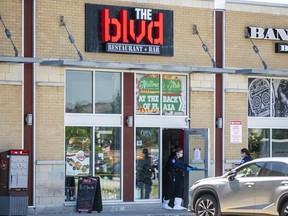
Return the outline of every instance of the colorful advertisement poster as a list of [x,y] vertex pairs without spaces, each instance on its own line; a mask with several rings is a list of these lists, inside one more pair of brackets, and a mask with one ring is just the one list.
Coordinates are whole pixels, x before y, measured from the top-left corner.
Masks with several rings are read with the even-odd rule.
[[90,154],[90,140],[88,139],[84,139],[73,137],[72,136],[69,140],[68,146],[65,147],[67,148],[66,155],[66,175],[73,175],[71,176],[80,175],[87,175],[89,174]]
[[137,114],[150,114],[148,115],[154,114],[159,115],[161,109],[162,115],[186,115],[186,76],[162,75],[161,80],[161,84],[162,88],[160,92],[160,74],[137,74],[136,82],[137,88],[137,93],[136,91],[137,99]]
[[162,84],[162,114],[165,115],[186,115],[186,76],[163,75]]

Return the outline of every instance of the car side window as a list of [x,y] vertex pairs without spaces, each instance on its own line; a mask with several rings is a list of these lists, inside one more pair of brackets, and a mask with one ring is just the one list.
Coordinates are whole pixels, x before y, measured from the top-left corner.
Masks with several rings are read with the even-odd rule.
[[259,173],[262,168],[263,168],[264,164],[265,163],[253,163],[251,164],[247,164],[247,165],[242,167],[237,170],[237,174],[236,178],[249,177],[254,177],[258,176]]
[[261,176],[288,176],[288,165],[286,163],[278,162],[268,162],[265,167],[266,172],[261,174]]

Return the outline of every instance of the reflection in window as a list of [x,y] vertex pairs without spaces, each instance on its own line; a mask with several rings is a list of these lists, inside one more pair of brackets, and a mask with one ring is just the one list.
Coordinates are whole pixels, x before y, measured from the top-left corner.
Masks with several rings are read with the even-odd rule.
[[95,130],[95,167],[94,165],[95,175],[100,176],[101,180],[101,184],[102,200],[119,200],[121,197],[121,129],[114,127],[97,127]]
[[251,128],[249,129],[248,130],[248,135],[249,151],[250,151],[253,158],[269,157],[270,155],[270,130],[268,129],[259,129]]
[[283,156],[286,157],[288,156],[288,129],[273,129],[272,132],[272,156],[275,157]]
[[159,181],[159,128],[137,128],[136,131],[136,171],[135,169],[136,176],[135,178],[136,180],[135,199],[159,199],[160,194]]
[[97,72],[96,74],[95,72],[95,113],[108,113],[117,114],[121,113],[121,77],[120,73],[101,73]]
[[257,177],[259,174],[261,169],[264,165],[264,163],[252,163],[254,164],[249,164],[245,166],[238,169],[237,170],[237,176],[236,176],[237,178],[244,177]]
[[66,112],[69,113],[92,113],[92,72],[88,71],[67,71],[66,76]]
[[66,197],[65,201],[75,201],[76,199],[77,186],[78,176],[90,175],[90,171],[91,161],[90,159],[91,155],[91,144],[92,128],[88,127],[66,127],[65,132],[65,172],[66,176],[65,187],[65,197]]

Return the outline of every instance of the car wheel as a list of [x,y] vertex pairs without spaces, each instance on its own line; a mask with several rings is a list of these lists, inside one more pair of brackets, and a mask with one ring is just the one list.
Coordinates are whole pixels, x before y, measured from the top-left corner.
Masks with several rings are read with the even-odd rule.
[[286,201],[283,206],[282,206],[280,211],[279,216],[288,216],[288,201]]
[[221,216],[221,214],[219,210],[219,206],[216,200],[213,196],[209,195],[203,195],[205,196],[201,196],[197,201],[195,207],[195,212],[196,216]]

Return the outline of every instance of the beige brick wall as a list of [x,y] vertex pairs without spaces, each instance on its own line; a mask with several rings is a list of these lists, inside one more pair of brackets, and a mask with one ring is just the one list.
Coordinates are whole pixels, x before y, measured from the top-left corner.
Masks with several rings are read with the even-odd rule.
[[36,180],[35,182],[36,186],[35,195],[36,199],[35,200],[37,208],[41,207],[42,204],[42,206],[53,205],[63,205],[64,199],[64,194],[65,186],[64,188],[65,177],[65,173],[64,175],[65,168],[64,163],[62,164],[55,164],[55,162],[50,162],[52,163],[47,162],[49,163],[38,163],[36,167],[36,174],[35,178]]
[[[248,114],[247,109],[248,105],[247,96],[247,92],[226,92],[225,95],[225,118],[224,116],[225,121],[224,126],[225,130],[224,135],[225,133],[224,141],[225,145],[224,150],[224,160],[226,161],[225,166],[227,168],[231,168],[234,162],[240,162],[240,149],[248,146],[248,141],[247,118]],[[230,128],[230,122],[233,120],[242,120],[242,143],[231,143],[230,137],[231,133]]]
[[[75,39],[75,43],[80,50],[86,60],[124,62],[129,62],[153,64],[197,65],[211,66],[210,60],[207,54],[202,50],[201,43],[198,37],[192,34],[192,25],[197,24],[200,33],[204,41],[208,46],[213,55],[213,41],[214,35],[213,26],[214,24],[213,9],[183,7],[159,4],[149,4],[136,2],[103,1],[65,0],[61,1],[49,0],[36,1],[38,9],[36,13],[37,19],[36,27],[37,31],[36,36],[36,52],[38,57],[53,58],[62,58],[79,59],[79,58],[72,44],[70,44],[65,28],[60,26],[60,16],[63,16],[68,29]],[[85,48],[85,3],[91,3],[137,7],[145,7],[170,10],[174,10],[174,57],[165,57],[155,56],[123,54],[93,53],[84,52]],[[49,13],[49,19],[46,18]]]
[[[264,69],[260,59],[257,54],[255,54],[252,48],[253,44],[246,38],[244,33],[245,27],[251,26],[255,26],[265,28],[287,28],[287,23],[288,15],[269,14],[261,13],[242,12],[236,11],[226,11],[226,33],[225,38],[226,48],[225,52],[226,63],[226,67],[249,68],[253,68]],[[257,46],[260,51],[262,57],[268,65],[268,69],[288,70],[287,54],[275,53],[275,43],[281,41],[265,40],[259,40],[253,39],[253,41]]]
[[[22,0],[1,0],[0,3],[0,14],[2,17],[2,19],[6,26],[10,31],[12,34],[12,39],[19,52],[19,56],[22,56],[22,4]],[[6,36],[2,23],[0,23],[0,56],[14,56],[14,50],[12,45],[10,41]]]
[[64,160],[64,144],[63,146],[64,140],[64,86],[48,86],[42,85],[36,87],[36,160]]
[[22,84],[22,80],[23,78],[22,74],[23,66],[20,64],[0,64],[0,82],[5,83],[15,83]]
[[18,149],[22,149],[22,85],[6,84],[0,84],[0,123],[1,121],[0,128],[0,152],[15,148]]
[[191,91],[190,94],[190,108],[189,106],[191,120],[190,125],[191,128],[209,128],[210,130],[210,159],[214,161],[214,120],[213,122],[214,116],[214,92],[212,91]]

